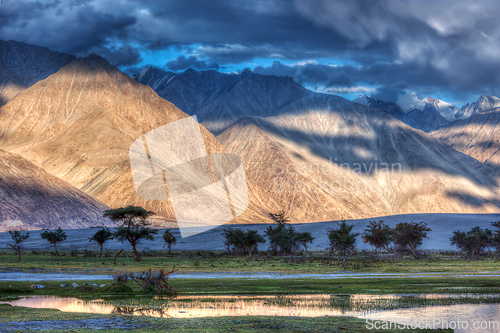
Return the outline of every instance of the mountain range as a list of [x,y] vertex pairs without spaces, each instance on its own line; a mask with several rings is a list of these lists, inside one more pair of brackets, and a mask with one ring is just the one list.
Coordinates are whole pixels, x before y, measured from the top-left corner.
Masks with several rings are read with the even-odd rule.
[[467,119],[471,117],[477,112],[481,112],[499,107],[500,105],[500,98],[493,96],[480,96],[477,102],[472,103],[468,103],[460,108],[456,106],[435,98],[429,97],[421,99],[415,92],[402,96],[397,102],[393,103],[375,99],[365,95],[353,100],[353,102],[359,103],[366,106],[378,108],[391,114],[412,127],[428,132],[433,131],[457,121]]
[[[446,103],[426,97],[422,105],[402,109],[398,104],[373,100],[369,108],[337,96],[316,93],[305,89],[290,78],[260,75],[247,71],[240,74],[225,74],[214,71],[187,71],[177,74],[150,67],[133,76],[137,81],[151,86],[157,93],[188,113],[197,116],[201,123],[213,132],[228,151],[239,155],[244,163],[250,190],[250,201],[254,210],[265,216],[267,212],[282,209],[288,210],[294,221],[321,221],[340,217],[353,218],[419,212],[497,212],[497,183],[491,168],[450,148],[442,142],[405,124],[397,119],[409,120],[433,114],[434,120],[426,119],[431,129],[450,123],[437,110],[444,111]],[[401,171],[384,174],[355,170],[358,165],[367,170],[382,165],[401,165]],[[312,171],[301,174],[297,172],[281,172],[291,165],[293,170],[304,165]],[[318,166],[335,169],[330,175],[317,170]]]
[[290,77],[267,76],[254,73],[247,69],[240,74],[224,74],[214,70],[204,71],[197,71],[190,69],[178,74],[150,67],[144,69],[133,78],[139,82],[152,87],[159,96],[171,102],[191,116],[196,115],[201,124],[216,135],[222,132],[238,119],[245,116],[268,116],[280,114],[282,107],[306,96],[314,94],[297,83]]
[[[41,195],[27,191],[13,197],[11,188],[32,186],[56,199],[69,193],[77,202],[72,206],[83,212],[81,220],[71,218],[70,228],[103,224],[98,218],[104,209],[131,205],[140,205],[159,214],[156,223],[165,226],[175,224],[175,214],[169,201],[140,199],[135,192],[127,150],[135,140],[153,129],[190,115],[197,115],[207,152],[228,152],[238,154],[243,162],[250,195],[249,207],[234,223],[268,222],[267,214],[282,209],[287,211],[294,222],[309,222],[410,213],[500,213],[497,172],[493,142],[487,152],[480,153],[476,145],[461,147],[457,139],[482,132],[496,117],[496,98],[490,97],[461,111],[431,98],[413,99],[416,103],[389,103],[366,98],[367,103],[351,102],[341,97],[307,90],[291,78],[256,74],[248,70],[238,74],[188,70],[182,73],[174,73],[150,67],[131,78],[97,55],[71,59],[61,54],[44,55],[47,50],[40,47],[40,58],[47,59],[47,69],[30,81],[27,75],[37,59],[35,46],[32,55],[26,58],[26,68],[11,61],[2,74],[8,82],[18,82],[20,88],[0,110],[0,148],[9,158],[2,170],[13,181],[0,184],[0,198],[7,203],[0,210],[5,221],[19,221],[25,227],[39,228],[56,226],[58,220],[42,223],[27,205],[17,204],[17,214],[10,213],[21,195],[29,203]],[[7,166],[18,164],[45,176],[44,181],[36,180]],[[496,139],[494,130],[481,136],[484,146]],[[440,112],[456,115],[467,119],[450,122]],[[9,49],[1,58],[10,58],[23,44]],[[46,216],[57,209],[48,200]],[[425,125],[428,133],[422,132],[418,125]],[[425,114],[435,118],[422,119]]]

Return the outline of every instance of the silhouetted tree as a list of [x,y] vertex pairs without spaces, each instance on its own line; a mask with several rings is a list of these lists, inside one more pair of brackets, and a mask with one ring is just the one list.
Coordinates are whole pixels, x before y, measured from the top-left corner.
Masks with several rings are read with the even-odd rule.
[[280,225],[283,224],[285,224],[290,221],[286,213],[282,210],[278,211],[280,212],[274,213],[269,213],[268,216],[270,218],[274,221]]
[[376,252],[377,250],[384,249],[389,252],[389,246],[392,241],[393,236],[392,235],[392,229],[386,224],[381,220],[377,222],[373,221],[369,221],[369,225],[364,231],[362,237],[365,243],[368,243],[375,248]]
[[418,258],[417,250],[422,244],[424,238],[428,238],[427,233],[433,230],[429,229],[426,223],[422,222],[402,222],[397,224],[393,231],[393,241],[398,251],[405,251],[409,250],[414,257]]
[[14,245],[8,244],[18,255],[18,262],[22,261],[21,260],[21,250],[19,244],[30,237],[29,232],[25,234],[22,234],[22,230],[18,230],[14,231],[9,231],[9,233],[11,237],[14,242]]
[[108,210],[104,211],[104,217],[109,217],[113,222],[122,224],[114,231],[113,235],[118,241],[123,242],[127,240],[131,245],[135,255],[134,261],[141,261],[140,255],[136,248],[142,239],[154,240],[154,235],[159,231],[148,227],[149,224],[146,219],[150,216],[155,214],[154,212],[148,211],[141,207],[133,206],[128,206],[126,207]]
[[100,247],[100,253],[99,255],[101,258],[103,249],[103,244],[107,241],[113,238],[113,233],[108,229],[110,228],[103,228],[105,227],[101,228],[97,231],[89,238],[89,242],[96,241]]
[[53,245],[54,245],[55,251],[57,256],[59,256],[59,254],[57,248],[57,243],[66,240],[67,236],[65,232],[59,227],[59,228],[54,231],[55,232],[49,231],[45,231],[40,234],[41,238],[45,239]]
[[330,243],[330,253],[336,252],[341,260],[342,258],[344,270],[347,266],[346,260],[348,256],[355,252],[356,248],[356,239],[359,233],[353,233],[352,230],[355,224],[347,224],[346,220],[342,220],[337,229],[328,229],[328,236]]
[[176,244],[176,237],[169,231],[171,230],[166,230],[164,233],[163,238],[165,242],[165,245],[163,246],[167,245],[168,249],[168,254],[172,253],[171,252],[171,246]]
[[454,231],[454,235],[450,238],[452,245],[457,246],[460,250],[465,252],[470,258],[475,259],[479,258],[484,254],[484,250],[491,244],[491,239],[493,235],[491,230],[487,229],[483,229],[479,227],[473,227],[470,231],[466,232],[460,231]]

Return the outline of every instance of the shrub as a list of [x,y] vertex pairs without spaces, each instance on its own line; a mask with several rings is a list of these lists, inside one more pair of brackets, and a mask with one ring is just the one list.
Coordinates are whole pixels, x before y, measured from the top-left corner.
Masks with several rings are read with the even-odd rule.
[[282,210],[281,210],[276,213],[269,213],[268,216],[270,218],[278,224],[285,224],[290,221],[286,213]]
[[130,275],[133,280],[140,285],[143,291],[151,291],[156,292],[160,295],[174,295],[178,292],[171,288],[168,278],[170,274],[172,274],[175,270],[175,266],[171,272],[165,272],[163,268],[157,273],[153,273],[151,269],[137,276],[133,274]]
[[129,275],[127,274],[119,274],[112,277],[114,281],[112,285],[106,288],[107,291],[120,292],[125,292],[129,293],[132,292],[132,288],[128,285]]

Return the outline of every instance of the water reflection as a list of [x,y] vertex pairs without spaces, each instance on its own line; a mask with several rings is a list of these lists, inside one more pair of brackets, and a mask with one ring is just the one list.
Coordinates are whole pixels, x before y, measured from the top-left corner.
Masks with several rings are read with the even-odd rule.
[[[41,296],[25,297],[9,302],[14,306],[58,309],[65,312],[79,312],[103,314],[125,314],[129,315],[174,318],[188,318],[230,316],[283,316],[306,317],[339,316],[345,315],[404,324],[410,321],[432,318],[486,321],[499,320],[500,316],[499,294],[438,294],[374,295],[335,295],[322,294],[318,295],[245,296],[179,296],[173,299],[138,297],[131,299],[114,299],[85,301],[77,298],[63,298],[52,296]],[[492,304],[465,304],[451,305],[460,302],[494,303]],[[493,332],[490,330],[475,330],[474,332]],[[467,332],[457,328],[454,332]]]

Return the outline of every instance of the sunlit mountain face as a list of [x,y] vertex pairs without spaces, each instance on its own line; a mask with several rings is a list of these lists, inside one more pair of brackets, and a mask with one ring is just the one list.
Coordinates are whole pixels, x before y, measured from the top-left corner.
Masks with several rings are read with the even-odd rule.
[[243,223],[268,222],[267,213],[282,209],[289,212],[294,222],[313,222],[412,213],[499,213],[497,113],[499,108],[500,48],[496,38],[500,33],[498,20],[485,14],[500,11],[500,4],[491,1],[447,2],[349,1],[234,1],[141,3],[131,0],[111,4],[97,0],[86,3],[71,4],[49,0],[34,20],[28,20],[33,6],[23,0],[2,2],[0,28],[4,41],[0,41],[0,147],[5,153],[7,167],[15,162],[46,173],[41,184],[22,172],[2,171],[13,182],[0,184],[6,205],[2,224],[45,228],[29,207],[36,196],[30,191],[14,202],[7,195],[15,182],[38,189],[56,201],[72,193],[88,216],[73,220],[72,227],[95,225],[102,209],[134,204],[155,211],[164,225],[176,225],[174,208],[168,200],[148,200],[137,195],[132,178],[128,150],[132,142],[151,130],[189,116],[197,116],[207,151],[238,154],[244,166],[249,196],[248,209],[232,222]]

